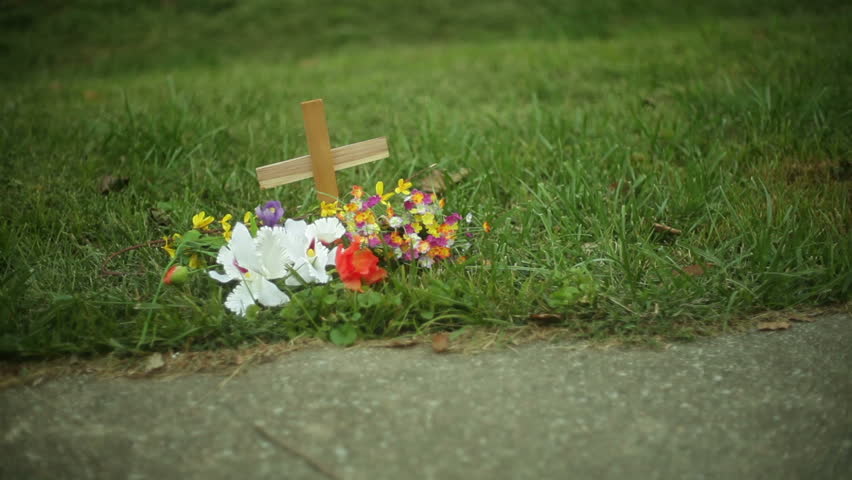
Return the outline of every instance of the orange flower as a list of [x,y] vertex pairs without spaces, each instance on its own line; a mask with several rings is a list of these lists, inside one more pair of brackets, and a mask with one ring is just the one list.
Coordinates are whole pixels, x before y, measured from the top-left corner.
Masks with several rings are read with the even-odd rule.
[[378,258],[368,249],[361,249],[359,240],[355,239],[347,249],[338,249],[336,260],[336,266],[345,287],[352,290],[362,291],[362,281],[368,285],[376,283],[387,277],[387,271],[378,266]]

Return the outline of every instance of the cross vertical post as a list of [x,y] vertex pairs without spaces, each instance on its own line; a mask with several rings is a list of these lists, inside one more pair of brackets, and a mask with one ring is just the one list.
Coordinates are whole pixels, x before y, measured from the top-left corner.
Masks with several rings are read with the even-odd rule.
[[271,188],[314,177],[319,200],[330,203],[338,200],[339,192],[336,182],[335,171],[387,158],[389,154],[387,138],[380,137],[331,149],[323,102],[320,98],[302,103],[303,119],[308,145],[309,155],[299,157],[255,168],[260,189]]
[[301,103],[305,130],[311,162],[312,169],[319,200],[330,203],[335,202],[339,196],[336,180],[326,119],[323,103],[321,99]]

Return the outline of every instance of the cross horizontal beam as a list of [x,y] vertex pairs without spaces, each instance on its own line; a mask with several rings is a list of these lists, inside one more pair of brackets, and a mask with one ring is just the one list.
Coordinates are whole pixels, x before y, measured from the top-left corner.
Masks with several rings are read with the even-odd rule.
[[[266,189],[309,178],[313,176],[312,164],[310,154],[292,159],[256,168],[256,173],[261,189]],[[390,157],[386,136],[373,139],[364,141],[332,149],[331,152],[335,171]]]

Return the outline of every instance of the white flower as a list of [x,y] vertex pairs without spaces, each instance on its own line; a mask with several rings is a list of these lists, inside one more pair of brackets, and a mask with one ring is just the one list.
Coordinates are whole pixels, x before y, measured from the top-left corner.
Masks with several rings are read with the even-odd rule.
[[334,217],[327,217],[319,219],[312,224],[307,226],[306,235],[310,238],[315,238],[325,244],[329,244],[339,239],[344,235],[346,230],[340,221]]
[[[285,284],[296,286],[308,283],[327,283],[330,278],[325,269],[329,264],[330,251],[315,235],[318,230],[322,230],[326,225],[316,226],[312,229],[303,221],[289,219],[285,222],[284,229],[286,237],[285,247],[290,264],[290,274],[286,277]],[[322,233],[329,235],[327,230]]]
[[289,297],[278,288],[271,280],[284,277],[289,271],[289,263],[282,230],[263,227],[258,231],[257,239],[253,238],[244,224],[236,223],[231,240],[219,250],[216,261],[224,267],[224,274],[210,270],[209,275],[216,280],[225,283],[235,280],[240,282],[226,298],[225,305],[228,309],[240,315],[245,315],[248,308],[256,302],[269,307],[277,306],[289,302]]
[[389,223],[390,227],[396,229],[396,228],[400,228],[404,225],[404,221],[401,217],[397,216],[394,216],[390,218]]
[[[307,227],[306,234],[310,240],[312,237],[317,239],[324,244],[328,245],[341,238],[346,232],[345,228],[338,218],[328,217],[319,219]],[[331,248],[327,254],[326,266],[334,266],[337,252],[340,247],[336,246]]]

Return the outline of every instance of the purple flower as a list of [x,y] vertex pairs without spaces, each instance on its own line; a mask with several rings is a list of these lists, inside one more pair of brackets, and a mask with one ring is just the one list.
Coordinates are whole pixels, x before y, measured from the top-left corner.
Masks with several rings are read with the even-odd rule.
[[462,217],[459,213],[454,213],[447,217],[445,221],[446,225],[453,225],[459,221],[460,221]]
[[414,227],[410,224],[406,224],[404,227],[404,231],[408,234],[410,235],[416,233]]
[[377,247],[382,244],[382,239],[377,236],[371,236],[369,237],[368,238],[368,247],[373,248]]
[[376,195],[370,197],[363,203],[363,207],[366,208],[371,208],[380,202],[382,198],[381,196]]
[[415,208],[415,204],[413,202],[409,201],[405,201],[404,204],[404,208],[408,211],[410,211],[414,209]]
[[277,225],[280,221],[284,214],[285,210],[279,201],[273,200],[263,205],[263,207],[258,206],[255,211],[257,217],[263,226],[271,227]]
[[430,245],[435,246],[446,247],[448,242],[448,239],[443,237],[435,237],[431,235],[428,235],[426,239],[426,240]]

